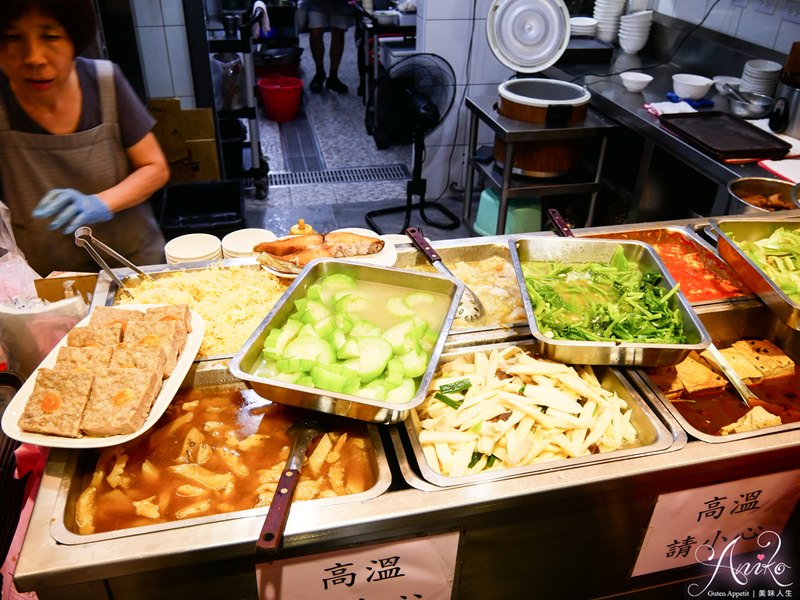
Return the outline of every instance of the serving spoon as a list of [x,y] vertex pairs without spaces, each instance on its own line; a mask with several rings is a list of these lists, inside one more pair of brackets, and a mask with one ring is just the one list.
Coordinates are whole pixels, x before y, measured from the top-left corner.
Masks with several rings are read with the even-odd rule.
[[257,552],[273,552],[277,551],[281,543],[293,497],[297,487],[308,447],[316,437],[326,432],[329,428],[319,421],[309,419],[298,421],[290,426],[286,431],[291,443],[289,454],[271,502],[256,545]]
[[[404,231],[405,235],[410,239],[412,243],[426,258],[435,269],[444,275],[456,281],[460,281],[444,264],[441,258],[431,245],[424,237],[421,230],[416,227],[407,227]],[[455,317],[460,317],[469,322],[478,319],[486,312],[478,296],[465,284],[461,282],[464,288],[464,292],[460,300]]]

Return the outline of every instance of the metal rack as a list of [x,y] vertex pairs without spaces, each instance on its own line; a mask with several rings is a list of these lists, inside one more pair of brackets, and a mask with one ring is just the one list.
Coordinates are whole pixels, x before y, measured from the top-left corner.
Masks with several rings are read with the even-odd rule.
[[[499,115],[495,108],[497,96],[485,96],[474,98],[467,95],[465,104],[470,113],[468,147],[469,164],[467,169],[463,215],[464,222],[469,222],[474,184],[474,172],[478,171],[487,183],[499,192],[500,198],[496,233],[501,236],[505,231],[509,202],[511,198],[529,197],[534,194],[542,196],[589,193],[591,197],[586,226],[590,226],[593,219],[603,166],[608,135],[617,125],[590,108],[585,122],[565,127],[551,127],[514,120]],[[591,179],[580,174],[550,179],[533,179],[526,177],[513,177],[512,172],[515,144],[549,140],[564,140],[597,137],[601,137],[598,159]],[[477,137],[479,120],[487,124],[506,145],[503,171],[496,169],[492,163],[481,162],[477,157]]]

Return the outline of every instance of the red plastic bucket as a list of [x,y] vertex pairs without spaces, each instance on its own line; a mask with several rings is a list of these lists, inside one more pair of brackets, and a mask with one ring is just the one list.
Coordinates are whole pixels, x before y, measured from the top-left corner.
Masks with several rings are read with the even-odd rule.
[[268,119],[279,122],[291,121],[296,117],[299,111],[303,82],[299,78],[281,75],[271,75],[259,79],[257,83],[260,91],[263,108]]

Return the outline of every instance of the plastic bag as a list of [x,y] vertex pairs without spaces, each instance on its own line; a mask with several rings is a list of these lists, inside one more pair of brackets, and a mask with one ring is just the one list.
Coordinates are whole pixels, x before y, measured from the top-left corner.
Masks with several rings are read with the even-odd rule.
[[47,303],[38,299],[25,305],[0,303],[0,342],[4,347],[8,356],[9,368],[27,378],[45,357],[74,326],[88,314],[88,306],[80,294],[54,303]]
[[7,206],[0,200],[0,302],[12,303],[18,298],[29,300],[38,297],[33,281],[40,276],[29,266],[17,245],[11,227],[10,212]]

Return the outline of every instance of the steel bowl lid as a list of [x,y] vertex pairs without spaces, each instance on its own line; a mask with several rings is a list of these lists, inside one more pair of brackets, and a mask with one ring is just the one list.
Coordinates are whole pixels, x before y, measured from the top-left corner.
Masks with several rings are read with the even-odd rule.
[[570,17],[568,9],[562,0],[493,0],[487,18],[487,34],[489,45],[497,59],[506,66],[517,72],[530,73],[538,72],[547,68],[555,63],[565,51],[570,37]]

